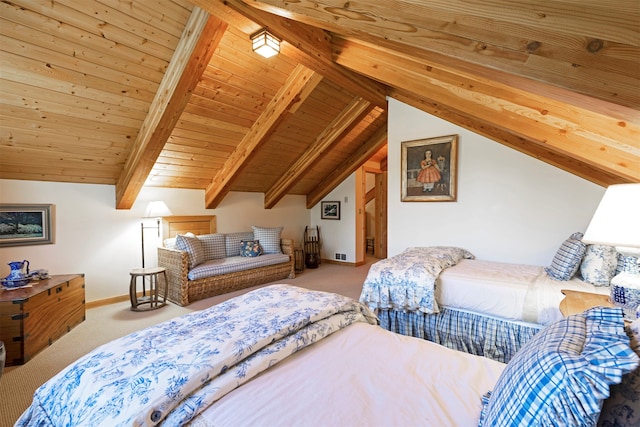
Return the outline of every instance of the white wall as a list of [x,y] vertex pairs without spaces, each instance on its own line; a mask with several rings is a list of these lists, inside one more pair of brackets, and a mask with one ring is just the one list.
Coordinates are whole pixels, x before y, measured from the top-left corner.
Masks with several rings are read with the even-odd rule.
[[[392,256],[411,246],[448,245],[463,246],[481,259],[542,265],[548,265],[560,244],[573,232],[585,230],[605,190],[601,187],[476,134],[395,100],[389,99],[388,158],[388,255]],[[401,202],[401,141],[459,134],[458,193],[457,202]]]
[[[216,215],[218,232],[228,232],[250,230],[250,225],[271,226],[284,226],[283,237],[294,239],[299,243],[310,217],[309,211],[305,207],[305,196],[287,196],[272,209],[265,211],[263,195],[255,193],[230,193],[216,209],[209,210],[204,208],[204,190],[196,190],[144,188],[131,210],[115,210],[115,187],[107,185],[75,184],[31,181],[0,180],[0,203],[54,204],[55,244],[0,248],[0,278],[9,274],[9,261],[29,260],[31,269],[48,269],[51,274],[84,273],[86,281],[86,301],[93,301],[128,294],[129,270],[140,267],[141,259],[141,217],[149,201],[164,200],[174,215]],[[146,229],[145,234],[145,263],[147,267],[156,265],[156,247],[159,243],[156,230]],[[154,220],[145,220],[145,225],[155,226]]]
[[[333,220],[321,219],[321,203],[316,204],[311,211],[311,224],[313,227],[318,226],[320,235],[321,245],[321,258],[332,260],[336,262],[355,263],[355,251],[356,239],[355,228],[356,214],[355,191],[356,182],[354,173],[344,181],[330,193],[324,197],[322,201],[339,201],[341,209],[340,220]],[[335,253],[346,254],[346,260],[335,260]]]
[[[575,231],[584,231],[604,192],[603,188],[531,158],[471,132],[394,100],[389,100],[388,253],[390,257],[410,246],[455,245],[467,248],[480,259],[547,265],[563,240]],[[32,269],[46,268],[52,274],[85,273],[87,282],[86,299],[90,301],[128,294],[129,270],[140,266],[140,219],[149,201],[164,200],[175,215],[215,214],[219,232],[249,230],[251,225],[284,226],[283,236],[294,239],[301,246],[306,225],[319,225],[322,243],[322,258],[333,259],[336,252],[348,254],[345,262],[355,263],[355,173],[322,200],[342,202],[340,221],[320,219],[320,203],[307,211],[304,196],[287,196],[273,209],[265,210],[263,195],[256,193],[230,193],[215,210],[204,208],[204,191],[198,190],[144,188],[131,210],[115,210],[115,186],[0,180],[0,203],[55,204],[55,244],[0,248],[0,278],[9,273],[8,262],[29,259]],[[400,202],[400,141],[459,134],[458,201],[434,203]],[[146,266],[156,265],[155,247],[159,242],[154,230],[146,230]]]

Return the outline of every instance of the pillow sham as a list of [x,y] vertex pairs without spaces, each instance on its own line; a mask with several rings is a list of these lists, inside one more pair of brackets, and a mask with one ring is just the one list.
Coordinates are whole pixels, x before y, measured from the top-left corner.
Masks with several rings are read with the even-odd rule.
[[614,246],[598,245],[587,245],[584,257],[580,265],[580,273],[583,280],[596,286],[608,286],[615,273],[618,262],[618,253]]
[[281,238],[281,232],[283,227],[268,228],[256,226],[252,226],[254,237],[254,239],[259,240],[265,254],[271,254],[282,253],[280,244]]
[[187,252],[188,257],[189,261],[189,270],[205,261],[204,250],[202,243],[197,237],[193,237],[185,235],[177,235],[175,240],[176,246],[179,250]]
[[573,234],[565,240],[556,253],[552,261],[551,266],[544,268],[545,272],[554,280],[565,281],[569,280],[576,274],[586,250],[586,245],[581,240],[584,233],[578,232]]
[[241,244],[240,256],[245,257],[255,257],[259,256],[263,253],[263,249],[260,244],[259,240],[250,240],[248,241],[242,241]]
[[622,376],[638,367],[639,359],[630,346],[625,332],[621,308],[595,307],[582,313],[566,317],[550,325],[536,335],[520,349],[508,364],[499,378],[493,391],[483,397],[484,406],[478,426],[504,427],[525,426],[595,426],[599,416],[603,400],[609,396],[609,386],[621,382]]
[[[598,422],[598,427],[608,427],[612,426],[623,427],[635,427],[640,425],[640,409],[638,406],[640,403],[640,366],[633,371],[623,375],[622,380],[620,384],[612,385],[610,389],[611,394],[609,398],[605,400]],[[640,356],[640,318],[629,325],[625,326],[625,330],[630,339],[630,345],[637,355]]]

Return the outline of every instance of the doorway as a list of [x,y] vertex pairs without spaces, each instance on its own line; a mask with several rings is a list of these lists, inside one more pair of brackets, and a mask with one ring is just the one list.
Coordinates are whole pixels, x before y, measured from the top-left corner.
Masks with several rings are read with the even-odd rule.
[[387,254],[387,172],[376,166],[365,164],[356,174],[357,186],[356,197],[358,201],[356,224],[357,228],[356,239],[357,264],[361,264],[366,262],[367,257],[386,258]]

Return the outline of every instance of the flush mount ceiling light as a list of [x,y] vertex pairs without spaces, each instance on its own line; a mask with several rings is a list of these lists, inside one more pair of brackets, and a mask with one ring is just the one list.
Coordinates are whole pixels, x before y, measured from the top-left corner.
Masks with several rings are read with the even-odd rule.
[[266,58],[271,57],[279,53],[280,47],[280,40],[265,29],[261,29],[261,30],[257,32],[250,36],[250,38],[252,41],[252,47],[253,51],[257,53]]

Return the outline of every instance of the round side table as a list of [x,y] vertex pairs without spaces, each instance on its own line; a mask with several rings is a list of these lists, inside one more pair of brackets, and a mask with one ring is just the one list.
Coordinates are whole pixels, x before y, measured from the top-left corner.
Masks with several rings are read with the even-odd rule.
[[[161,267],[155,267],[153,268],[140,268],[131,270],[130,275],[130,298],[132,311],[145,311],[157,309],[166,305],[166,298],[168,291],[168,283],[166,273],[166,269]],[[164,284],[162,301],[158,295],[159,277],[162,277]],[[142,295],[139,296],[137,290],[138,282],[138,278],[142,278]],[[149,285],[147,290],[147,284]]]

